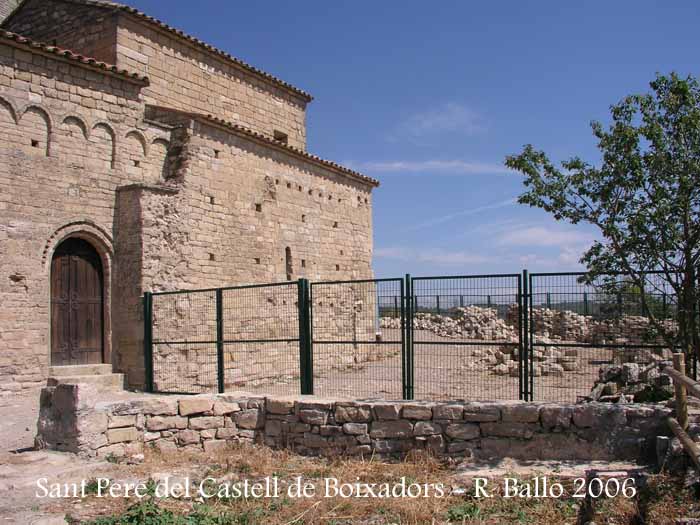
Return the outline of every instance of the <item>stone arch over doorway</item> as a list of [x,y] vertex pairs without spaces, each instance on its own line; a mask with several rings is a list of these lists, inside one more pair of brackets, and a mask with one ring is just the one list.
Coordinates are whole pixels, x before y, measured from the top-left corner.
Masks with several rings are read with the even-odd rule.
[[48,275],[49,327],[49,361],[52,366],[87,364],[112,364],[111,299],[111,282],[113,263],[113,254],[111,238],[105,231],[90,222],[79,221],[65,225],[51,236],[44,249],[43,262]]

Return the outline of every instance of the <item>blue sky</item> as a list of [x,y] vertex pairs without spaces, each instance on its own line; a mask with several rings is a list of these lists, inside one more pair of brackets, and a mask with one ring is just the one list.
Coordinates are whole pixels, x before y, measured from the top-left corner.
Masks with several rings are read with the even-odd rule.
[[374,196],[375,273],[379,276],[491,273],[498,272],[578,270],[578,258],[596,234],[590,229],[559,224],[540,211],[513,203],[522,188],[522,177],[503,168],[503,158],[530,142],[558,161],[575,154],[595,162],[597,154],[588,122],[608,119],[608,107],[629,93],[645,91],[657,71],[697,75],[700,50],[700,5],[696,2],[631,1],[539,2],[505,1],[476,2],[354,1],[255,2],[126,0],[131,5],[188,32],[315,95],[308,111],[308,150],[350,166],[382,181]]

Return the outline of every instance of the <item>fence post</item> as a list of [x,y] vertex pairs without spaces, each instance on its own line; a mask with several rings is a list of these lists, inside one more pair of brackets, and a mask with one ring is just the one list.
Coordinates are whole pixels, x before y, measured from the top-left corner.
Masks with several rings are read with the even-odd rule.
[[439,316],[440,312],[440,296],[438,295],[436,295],[436,307],[437,313]]
[[313,379],[313,361],[312,342],[311,319],[311,307],[309,281],[303,278],[298,280],[298,302],[300,365],[300,371],[301,395],[312,395],[314,392]]
[[404,374],[403,395],[404,399],[409,400],[413,399],[414,392],[413,379],[413,361],[414,353],[413,330],[413,319],[415,310],[417,310],[417,298],[413,298],[412,279],[409,273],[405,275],[405,303],[407,306],[405,314],[406,315],[405,324],[406,334],[404,338],[405,342],[404,346],[405,350],[404,367],[405,371]]
[[[675,395],[676,401],[676,418],[682,430],[687,430],[688,426],[687,397],[686,387],[680,381],[674,380]],[[681,352],[673,353],[673,368],[681,374],[685,375],[685,355]]]
[[150,393],[153,393],[154,389],[153,349],[152,330],[152,292],[144,292],[143,301],[144,323],[144,358],[145,380],[145,390]]
[[587,292],[585,292],[583,293],[584,311],[584,315],[588,315],[589,311],[588,304],[588,297]]
[[224,357],[224,339],[223,316],[223,295],[221,289],[216,289],[216,335],[217,357],[217,375],[218,393],[225,393],[225,380]]
[[521,296],[522,304],[522,334],[521,345],[522,349],[521,356],[521,363],[522,361],[520,380],[521,399],[527,401],[531,401],[530,382],[530,366],[529,309],[529,278],[527,270],[523,270],[522,277],[522,292]]

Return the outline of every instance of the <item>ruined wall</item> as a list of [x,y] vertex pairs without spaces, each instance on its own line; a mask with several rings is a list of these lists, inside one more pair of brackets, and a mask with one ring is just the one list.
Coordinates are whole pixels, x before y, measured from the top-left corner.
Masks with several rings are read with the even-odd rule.
[[[142,123],[143,106],[140,96],[142,86],[114,75],[106,75],[52,56],[0,44],[0,184],[3,189],[0,193],[0,305],[0,392],[16,391],[41,385],[46,380],[50,353],[49,333],[50,267],[53,251],[60,241],[71,235],[79,235],[90,241],[102,256],[106,280],[112,277],[114,248],[115,189],[124,184],[154,182],[161,179],[168,132],[159,127]],[[111,311],[105,314],[107,354],[112,346]],[[104,302],[110,310],[110,290],[107,285]],[[116,281],[112,293],[119,297],[121,283]]]
[[43,389],[36,441],[46,447],[92,457],[119,457],[140,454],[146,446],[167,453],[182,451],[222,451],[231,443],[244,441],[263,443],[274,448],[289,448],[300,454],[335,457],[339,455],[403,455],[413,449],[426,449],[439,456],[496,459],[507,457],[528,460],[647,460],[653,458],[656,436],[670,434],[665,419],[672,410],[658,405],[623,404],[619,405],[593,403],[576,405],[512,402],[445,402],[441,403],[341,401],[307,397],[259,397],[243,392],[213,396],[166,397],[148,396],[127,401],[96,404],[90,387],[86,385],[62,385]]

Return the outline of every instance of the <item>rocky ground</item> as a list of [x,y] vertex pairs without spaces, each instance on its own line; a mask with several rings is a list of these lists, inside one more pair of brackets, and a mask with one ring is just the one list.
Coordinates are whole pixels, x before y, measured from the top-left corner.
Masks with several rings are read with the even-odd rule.
[[[90,524],[96,519],[112,517],[111,523],[147,523],[133,519],[136,514],[148,514],[152,523],[158,525],[172,524],[179,517],[188,516],[192,524],[257,524],[276,525],[296,523],[387,525],[391,523],[442,523],[489,524],[516,523],[573,525],[578,522],[629,524],[637,523],[672,524],[677,517],[700,517],[694,494],[672,478],[654,475],[642,467],[623,463],[519,462],[506,459],[490,464],[442,462],[423,454],[415,454],[401,462],[336,458],[332,459],[305,458],[286,451],[275,451],[258,445],[235,445],[214,455],[171,454],[166,456],[149,451],[141,464],[125,464],[79,460],[68,454],[44,452],[28,452],[4,458],[0,483],[0,523],[31,525],[63,525],[67,516],[73,523]],[[407,485],[442,484],[445,494],[419,498],[393,497],[386,498],[324,497],[327,480],[337,480],[337,484],[355,483],[400,485],[402,477]],[[144,482],[189,484],[193,496],[181,498],[126,498],[97,493],[96,481],[99,477],[111,485]],[[197,494],[198,487],[214,488],[226,483],[260,482],[275,477],[283,491],[281,497],[204,499]],[[573,498],[575,479],[588,477],[633,479],[638,489],[633,497],[618,496],[593,500]],[[505,478],[516,479],[519,486],[534,489],[534,476],[548,476],[549,483],[561,483],[566,492],[560,497],[503,498]],[[87,480],[85,497],[36,498],[36,480],[40,477],[64,484]],[[317,488],[317,494],[306,498],[286,497],[283,493],[298,477]],[[475,498],[475,478],[486,478],[489,498]],[[133,516],[129,521],[117,521],[118,516],[125,517],[127,512]]]

